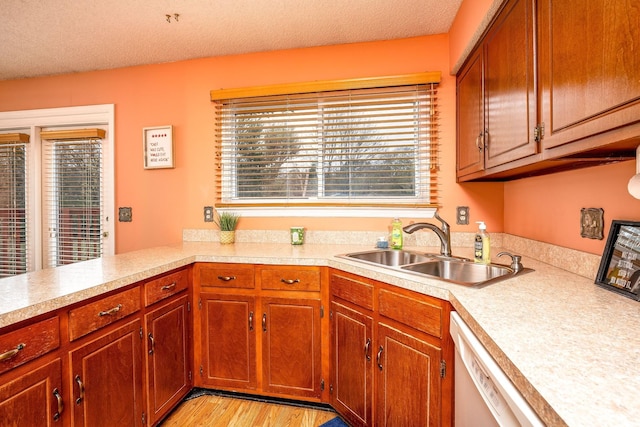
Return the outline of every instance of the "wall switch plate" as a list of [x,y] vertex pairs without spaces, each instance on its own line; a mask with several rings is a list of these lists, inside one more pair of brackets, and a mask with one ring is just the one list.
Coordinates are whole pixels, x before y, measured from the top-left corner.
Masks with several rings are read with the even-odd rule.
[[204,222],[214,222],[213,215],[213,207],[211,206],[205,206],[204,209]]
[[119,222],[132,222],[132,208],[130,207],[120,207],[119,210]]
[[469,207],[467,206],[458,206],[456,209],[456,224],[461,225],[468,225],[469,223]]
[[604,228],[604,210],[601,208],[581,208],[580,221],[581,237],[586,238],[602,240],[604,236],[603,230]]

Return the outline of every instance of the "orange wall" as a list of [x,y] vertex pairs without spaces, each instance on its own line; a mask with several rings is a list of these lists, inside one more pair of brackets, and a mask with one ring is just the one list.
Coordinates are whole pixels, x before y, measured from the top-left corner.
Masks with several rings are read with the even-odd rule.
[[[202,207],[213,203],[215,194],[212,182],[213,140],[213,109],[208,97],[211,89],[310,81],[391,75],[429,71],[442,71],[443,79],[439,91],[442,160],[441,164],[443,217],[455,224],[455,205],[471,206],[471,221],[486,220],[490,231],[503,231],[503,185],[488,183],[461,186],[455,183],[455,79],[449,75],[449,44],[447,34],[427,37],[209,58],[164,64],[0,82],[0,111],[61,107],[109,103],[115,104],[115,127],[116,207],[129,206],[133,208],[133,222],[116,224],[116,251],[120,253],[141,248],[180,242],[182,228],[213,228],[212,224],[203,222]],[[288,218],[281,219],[243,218],[238,226],[242,229],[285,229],[292,225],[302,225],[315,230],[386,230],[391,219],[334,219]],[[174,125],[175,169],[143,170],[142,127]],[[462,227],[453,226],[454,230],[474,231],[475,224]]]

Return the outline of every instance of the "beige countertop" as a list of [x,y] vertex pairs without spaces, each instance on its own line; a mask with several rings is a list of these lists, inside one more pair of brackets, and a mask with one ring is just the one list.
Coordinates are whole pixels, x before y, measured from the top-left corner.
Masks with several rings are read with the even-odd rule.
[[[592,284],[593,280],[527,257],[522,258],[524,265],[536,271],[478,289],[470,288],[337,258],[337,254],[371,249],[371,246],[340,244],[309,244],[294,246],[286,244],[238,243],[231,245],[201,242],[185,242],[179,246],[147,249],[41,271],[0,280],[0,328],[104,293],[196,261],[330,266],[450,301],[547,425],[591,426],[640,426],[640,407],[633,398],[640,389],[640,304]],[[464,249],[454,248],[455,255],[470,256]],[[438,248],[415,247],[410,249],[437,252]],[[493,260],[506,263],[507,259]]]

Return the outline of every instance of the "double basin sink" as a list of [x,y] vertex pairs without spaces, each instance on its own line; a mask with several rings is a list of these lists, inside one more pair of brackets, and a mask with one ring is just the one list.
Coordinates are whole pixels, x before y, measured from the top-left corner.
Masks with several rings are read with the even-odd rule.
[[477,287],[508,279],[533,270],[527,268],[515,269],[505,265],[497,264],[479,264],[465,258],[451,257],[446,257],[436,254],[431,254],[414,251],[386,249],[384,250],[379,249],[369,251],[343,254],[338,257],[362,262],[401,271],[439,279],[449,282],[467,286]]

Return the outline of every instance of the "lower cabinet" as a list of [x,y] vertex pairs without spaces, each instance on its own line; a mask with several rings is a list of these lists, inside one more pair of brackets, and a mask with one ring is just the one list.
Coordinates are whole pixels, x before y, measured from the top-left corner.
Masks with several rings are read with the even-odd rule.
[[191,368],[190,357],[189,320],[188,311],[189,303],[187,294],[172,301],[161,305],[145,315],[145,329],[147,340],[146,354],[147,390],[147,423],[152,425],[161,420],[189,391],[191,387]]
[[141,320],[137,318],[112,331],[88,342],[71,351],[70,356],[71,365],[69,387],[72,391],[72,425],[77,426],[98,427],[102,426],[107,427],[116,425],[127,426],[143,426],[142,336]]
[[65,408],[62,395],[61,368],[60,358],[55,360],[40,367],[31,370],[11,380],[0,377],[0,426],[4,427],[15,426],[52,426],[59,425],[60,418]]
[[452,375],[446,371],[447,365],[453,366],[452,344],[446,333],[450,308],[447,302],[408,291],[397,291],[391,286],[344,272],[334,271],[330,274],[331,298],[331,317],[332,373],[331,378],[332,406],[353,426],[452,426]]

